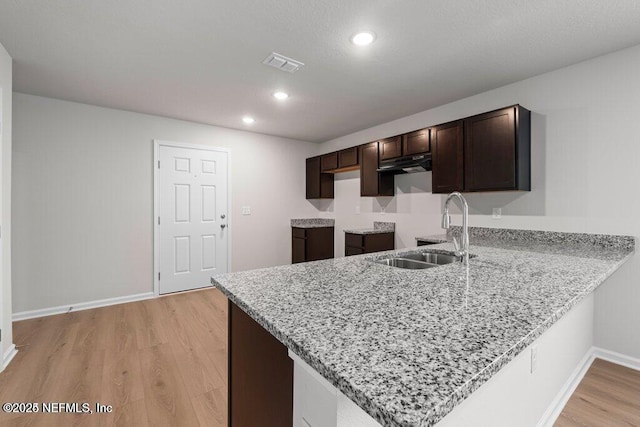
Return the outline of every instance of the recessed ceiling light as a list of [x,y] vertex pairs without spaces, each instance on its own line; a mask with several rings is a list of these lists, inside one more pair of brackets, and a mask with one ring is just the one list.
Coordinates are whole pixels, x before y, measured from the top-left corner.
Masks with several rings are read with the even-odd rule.
[[244,116],[242,119],[242,121],[246,124],[253,124],[255,121],[256,120],[252,117],[248,116]]
[[359,32],[352,36],[351,38],[351,42],[356,45],[359,46],[365,46],[371,44],[375,39],[375,35],[373,32],[365,31],[363,32]]
[[287,93],[280,91],[273,93],[273,96],[278,100],[286,100],[289,96]]

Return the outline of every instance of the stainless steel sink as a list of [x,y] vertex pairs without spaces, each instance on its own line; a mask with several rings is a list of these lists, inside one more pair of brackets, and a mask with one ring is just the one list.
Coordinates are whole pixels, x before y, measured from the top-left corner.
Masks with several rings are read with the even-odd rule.
[[408,269],[424,269],[437,267],[441,265],[449,264],[461,260],[461,258],[453,255],[429,252],[419,252],[417,253],[410,253],[382,259],[375,261],[378,263],[399,268]]
[[388,258],[376,261],[377,262],[382,264],[405,269],[423,269],[437,267],[437,265],[411,259],[395,257],[393,258]]
[[456,261],[460,261],[462,257],[457,257],[453,255],[439,253],[427,252],[421,253],[413,253],[407,254],[400,256],[403,258],[424,262],[432,264],[441,265],[452,263]]

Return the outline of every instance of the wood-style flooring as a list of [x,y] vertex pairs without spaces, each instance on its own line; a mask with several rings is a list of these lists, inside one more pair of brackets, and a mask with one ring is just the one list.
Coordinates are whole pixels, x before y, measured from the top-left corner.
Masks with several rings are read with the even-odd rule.
[[574,392],[553,427],[575,427],[582,426],[595,427],[640,426],[640,372],[632,369],[599,359],[595,359],[577,388]]
[[137,302],[34,319],[14,323],[14,340],[19,352],[0,377],[0,402],[86,402],[113,405],[113,412],[104,414],[68,414],[59,413],[17,414],[0,412],[0,426],[7,426],[227,426],[227,299],[214,288]]
[[[0,412],[0,426],[223,426],[227,426],[227,299],[215,288],[177,294],[155,299],[28,320],[14,323],[14,340],[20,352],[0,376],[0,402],[85,402],[113,405],[113,412],[104,414],[71,414],[57,413],[17,414]],[[562,427],[640,426],[640,372],[596,359],[560,415],[555,426]]]

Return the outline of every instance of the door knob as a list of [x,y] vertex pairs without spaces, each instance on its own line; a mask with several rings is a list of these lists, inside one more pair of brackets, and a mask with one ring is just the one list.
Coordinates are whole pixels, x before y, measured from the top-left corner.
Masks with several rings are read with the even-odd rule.
[[221,224],[220,226],[223,230],[226,226],[226,224]]
[[226,215],[225,214],[221,214],[221,219],[225,219],[226,217]]

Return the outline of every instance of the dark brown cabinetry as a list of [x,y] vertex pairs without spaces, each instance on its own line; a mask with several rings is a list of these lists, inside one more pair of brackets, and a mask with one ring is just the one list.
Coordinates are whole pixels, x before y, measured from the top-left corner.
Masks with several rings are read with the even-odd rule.
[[293,418],[293,362],[288,356],[287,348],[237,306],[229,300],[228,333],[228,380],[229,388],[228,392],[229,426],[238,427],[247,427],[260,426],[271,427],[292,426]]
[[448,193],[454,191],[462,191],[464,184],[464,173],[463,169],[464,165],[463,152],[464,143],[463,136],[463,120],[457,121],[437,126],[431,129],[431,146],[433,175],[432,178],[432,189],[433,193]]
[[334,170],[338,168],[338,153],[336,152],[327,154],[320,156],[321,162],[321,171],[324,172]]
[[530,112],[520,105],[508,107],[432,128],[432,136],[433,174],[432,187],[433,193],[447,193],[453,191],[464,191],[468,192],[514,190],[530,191]]
[[465,191],[530,190],[530,112],[517,104],[514,106],[471,117],[464,120],[464,127],[465,137],[464,148],[465,166],[464,171]]
[[408,155],[425,153],[430,151],[430,129],[423,129],[409,133],[402,136],[402,155]]
[[379,141],[380,160],[386,160],[396,158],[402,156],[402,145],[401,136],[396,136],[394,137],[387,138]]
[[292,227],[292,263],[306,262],[332,258],[334,257],[334,227],[324,227],[308,228]]
[[338,169],[342,169],[356,167],[359,165],[359,159],[358,146],[353,147],[339,151],[338,153]]
[[382,196],[394,196],[394,180],[393,175],[385,174],[381,174],[377,172],[379,161],[379,142],[371,142],[360,147],[360,174],[361,196],[365,197],[369,196],[373,197]]
[[334,175],[327,173],[322,173],[321,168],[321,156],[306,159],[306,198],[309,199],[334,198]]
[[345,256],[376,252],[394,249],[394,232],[389,232],[387,233],[365,234],[345,233]]

